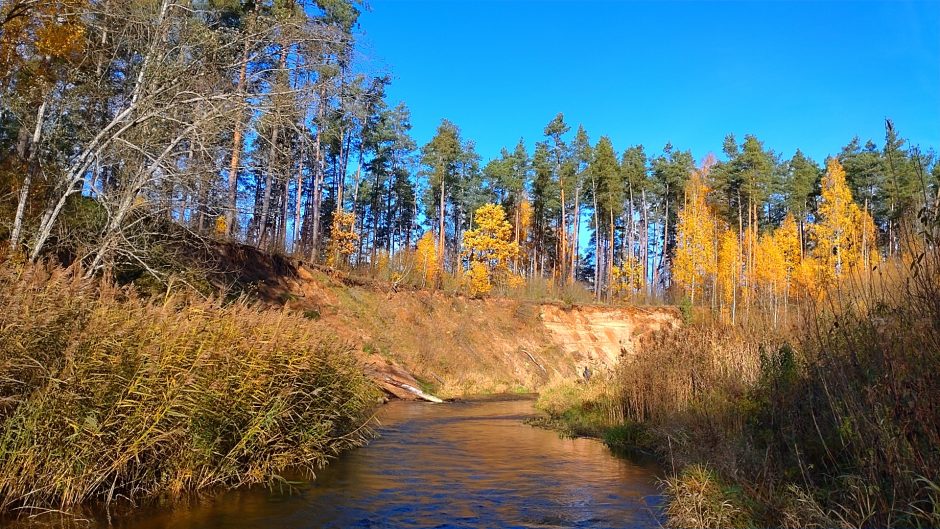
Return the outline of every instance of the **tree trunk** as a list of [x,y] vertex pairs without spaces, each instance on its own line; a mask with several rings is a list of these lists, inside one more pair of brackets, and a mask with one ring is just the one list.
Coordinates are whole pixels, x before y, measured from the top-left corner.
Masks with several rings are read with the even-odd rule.
[[[237,108],[235,112],[235,118],[232,147],[232,152],[229,166],[227,208],[225,217],[226,223],[226,236],[232,236],[237,212],[237,183],[241,152],[243,148],[244,120],[241,108]],[[240,104],[245,98],[244,94],[247,81],[247,69],[250,50],[249,40],[246,36],[242,52],[242,61],[239,72],[239,76],[236,90],[240,97]]]
[[275,181],[274,176],[276,169],[276,156],[279,132],[280,128],[276,122],[273,126],[271,138],[268,166],[265,176],[263,193],[259,218],[256,227],[257,232],[256,237],[256,245],[262,249],[267,241],[267,228],[272,189]]
[[570,264],[569,283],[573,283],[576,278],[577,271],[579,263],[579,250],[580,228],[580,186],[575,189],[575,198],[574,217],[573,221],[574,225],[574,239],[571,244],[573,246]]
[[[44,99],[37,112],[37,121],[28,149],[29,151],[26,160],[26,168],[24,180],[18,196],[17,206],[12,227],[10,241],[10,252],[15,253],[19,245],[26,205],[28,199],[32,181],[36,168],[36,160],[38,156],[39,147],[39,143],[44,116],[47,107],[47,103]],[[25,154],[25,150],[20,155]]]
[[649,210],[646,195],[646,190],[643,188],[642,193],[643,221],[643,232],[642,236],[643,252],[643,263],[642,265],[644,277],[644,282],[647,283],[647,291],[648,295],[652,296],[652,282],[649,276]]
[[608,253],[606,278],[607,286],[607,298],[609,302],[612,294],[611,290],[612,282],[612,271],[614,259],[615,222],[613,210],[609,211],[609,228],[608,247],[607,249]]
[[322,189],[325,176],[325,162],[322,151],[321,144],[322,131],[326,99],[325,86],[321,85],[318,110],[317,127],[314,144],[315,158],[313,200],[313,213],[312,226],[310,242],[310,262],[317,262],[319,254],[318,249],[320,229],[320,211],[322,199]]
[[[445,236],[445,197],[444,178],[442,174],[440,188],[439,215],[439,237],[438,260],[438,265],[443,273]],[[440,277],[441,273],[436,275]],[[441,282],[439,278],[437,282]]]
[[557,260],[560,268],[558,278],[566,277],[566,273],[565,269],[567,264],[566,257],[567,243],[566,239],[567,237],[565,197],[563,177],[561,171],[561,166],[560,161],[556,165],[556,169],[559,178],[561,211],[560,232],[561,239],[558,246],[560,254]]
[[595,245],[595,259],[594,282],[594,291],[595,299],[599,299],[600,291],[600,272],[601,264],[600,241],[599,220],[597,198],[597,191],[596,180],[592,173],[592,188],[593,210],[594,223]]
[[297,170],[295,180],[295,190],[296,194],[294,210],[294,221],[292,239],[292,246],[291,250],[294,255],[300,255],[301,251],[301,245],[302,235],[301,231],[302,219],[302,211],[304,191],[303,169],[306,156],[306,141],[303,140],[300,154],[297,166]]

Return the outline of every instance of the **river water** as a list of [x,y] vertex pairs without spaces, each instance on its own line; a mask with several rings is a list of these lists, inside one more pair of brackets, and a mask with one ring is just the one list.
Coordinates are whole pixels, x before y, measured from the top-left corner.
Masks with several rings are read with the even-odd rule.
[[521,420],[533,414],[533,401],[526,400],[437,403],[393,401],[380,411],[379,437],[365,447],[346,454],[319,473],[316,481],[300,483],[291,493],[272,492],[264,488],[240,489],[171,509],[147,509],[135,515],[110,520],[114,526],[141,529],[224,528],[228,529],[307,528],[594,528],[660,527],[659,497],[655,484],[655,469],[614,456],[600,442],[586,439],[561,439],[557,433],[525,425]]

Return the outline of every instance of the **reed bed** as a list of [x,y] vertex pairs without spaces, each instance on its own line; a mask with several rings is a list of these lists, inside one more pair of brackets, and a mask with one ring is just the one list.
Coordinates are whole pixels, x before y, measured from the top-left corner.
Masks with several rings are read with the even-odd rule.
[[290,467],[312,473],[345,449],[362,444],[369,434],[370,416],[378,395],[348,350],[316,323],[282,310],[262,310],[243,303],[223,304],[176,294],[156,300],[139,298],[132,290],[80,279],[81,274],[69,270],[36,268],[17,270],[0,264],[0,511],[26,511],[67,508],[86,502],[178,496],[204,488],[278,482],[280,470]]

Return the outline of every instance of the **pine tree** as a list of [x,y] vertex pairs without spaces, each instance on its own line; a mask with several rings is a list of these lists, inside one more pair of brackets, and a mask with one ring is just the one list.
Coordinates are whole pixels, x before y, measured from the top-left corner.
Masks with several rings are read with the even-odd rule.
[[676,241],[676,222],[679,209],[682,205],[684,188],[694,168],[694,161],[690,151],[678,151],[670,143],[663,148],[663,154],[654,159],[652,163],[652,181],[654,192],[659,201],[658,216],[661,238],[655,245],[659,254],[659,262],[654,269],[654,276],[658,276],[660,284],[665,287],[668,283],[668,274],[670,266],[668,260],[674,252]]
[[798,232],[801,255],[806,248],[805,226],[809,215],[814,211],[814,200],[818,193],[819,184],[822,173],[818,166],[798,149],[787,165],[787,177],[785,187],[787,209],[794,217],[798,226]]
[[602,251],[604,256],[602,263],[596,263],[600,280],[597,292],[603,291],[605,287],[610,285],[612,269],[614,262],[614,251],[616,222],[622,212],[623,204],[624,188],[620,168],[615,151],[609,138],[605,135],[598,142],[594,149],[594,155],[590,168],[591,175],[595,182],[595,213],[597,217],[597,225],[594,236],[595,240],[595,255],[600,256]]
[[571,259],[570,268],[570,279],[577,278],[580,266],[580,247],[581,219],[582,215],[581,206],[582,201],[585,197],[585,187],[589,179],[588,175],[590,163],[593,155],[589,137],[584,128],[580,124],[573,143],[570,163],[573,165],[574,208],[572,234],[570,246]]
[[421,162],[425,169],[423,173],[428,182],[426,201],[428,208],[429,217],[436,219],[438,234],[438,263],[443,266],[446,242],[446,203],[448,196],[448,189],[457,183],[459,176],[458,169],[459,159],[461,155],[461,142],[458,128],[451,121],[443,120],[431,141],[422,148]]
[[[558,281],[566,282],[569,280],[567,218],[568,213],[565,196],[566,191],[565,172],[565,165],[568,158],[567,146],[562,138],[571,128],[565,123],[563,113],[558,113],[544,129],[544,134],[551,142],[550,154],[554,177],[557,182],[560,203],[559,214],[559,229],[558,254],[555,264]],[[571,183],[569,178],[567,185]]]
[[624,226],[623,259],[636,257],[642,269],[643,278],[647,278],[647,271],[649,216],[647,199],[650,186],[650,182],[648,178],[647,159],[642,145],[629,147],[624,153],[621,162],[621,168],[622,180],[625,187],[627,206],[624,213],[625,219]]

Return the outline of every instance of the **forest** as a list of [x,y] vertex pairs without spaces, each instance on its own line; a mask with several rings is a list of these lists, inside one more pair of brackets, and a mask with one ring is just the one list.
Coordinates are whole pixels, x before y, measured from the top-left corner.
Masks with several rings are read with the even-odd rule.
[[530,324],[531,305],[668,306],[682,323],[674,334],[651,334],[642,354],[590,379],[544,386],[538,406],[563,432],[604,438],[608,445],[651,453],[673,474],[665,480],[666,514],[672,526],[936,526],[940,521],[940,429],[936,405],[940,389],[940,158],[935,147],[905,140],[903,125],[885,117],[883,137],[849,137],[825,159],[775,149],[748,131],[729,131],[716,153],[684,151],[681,145],[613,145],[613,131],[587,131],[572,114],[548,113],[542,133],[484,154],[456,123],[443,118],[426,144],[415,140],[408,105],[388,97],[393,75],[360,64],[359,20],[367,6],[357,0],[5,0],[0,5],[0,510],[64,508],[92,500],[110,502],[115,490],[129,498],[268,481],[288,462],[314,470],[342,451],[366,442],[376,392],[343,342],[319,325],[320,312],[255,306],[252,291],[206,280],[225,248],[342,279],[344,285],[377,285],[382,295],[409,291],[419,300],[460,299],[477,307],[501,300],[520,304],[510,312]]
[[[514,255],[504,263],[510,274],[497,274],[498,260],[488,258],[487,271],[500,286],[510,277],[584,283],[598,299],[641,293],[652,298],[681,285],[687,296],[736,311],[739,297],[749,308],[752,291],[769,291],[776,304],[794,288],[811,289],[819,273],[830,274],[897,254],[903,237],[926,209],[935,213],[940,197],[940,169],[933,151],[908,144],[888,119],[882,142],[853,138],[823,167],[800,152],[778,153],[752,135],[725,137],[721,154],[697,158],[678,147],[614,146],[606,135],[595,140],[560,114],[549,121],[531,151],[523,138],[486,161],[455,124],[443,119],[431,141],[420,146],[411,138],[408,106],[386,100],[389,75],[374,76],[356,71],[354,30],[361,5],[340,0],[316,2],[281,1],[103,2],[72,0],[49,3],[15,1],[4,7],[0,40],[0,136],[3,231],[10,248],[34,261],[54,253],[82,262],[89,276],[116,265],[136,266],[165,281],[160,252],[171,232],[239,242],[317,262],[363,270],[383,266],[401,274],[415,265],[409,256],[424,232],[432,231],[436,266],[458,280],[473,266],[463,240],[480,206],[498,204],[510,225]],[[815,257],[800,267],[796,255]]]

